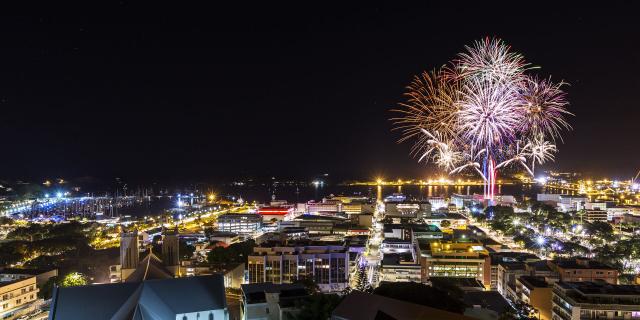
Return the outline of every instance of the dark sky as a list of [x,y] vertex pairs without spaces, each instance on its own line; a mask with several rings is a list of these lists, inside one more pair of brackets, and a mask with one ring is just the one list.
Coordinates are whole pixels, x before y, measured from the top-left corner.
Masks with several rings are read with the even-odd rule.
[[640,168],[637,128],[640,87],[640,27],[637,4],[607,2],[601,7],[527,1],[527,8],[510,5],[475,7],[464,5],[396,8],[374,7],[256,7],[248,3],[232,8],[218,6],[186,8],[139,6],[123,2],[100,8],[49,8],[42,14],[3,17],[0,21],[0,132],[3,144],[0,166],[0,177],[39,179],[43,177],[121,176],[139,179],[208,179],[249,175],[268,175],[306,177],[325,172],[341,178],[384,176],[424,176],[429,169],[408,155],[409,144],[395,144],[399,133],[390,131],[390,110],[401,98],[403,88],[414,74],[444,64],[468,43],[486,36],[499,36],[534,64],[542,66],[540,74],[571,83],[567,89],[574,130],[566,134],[554,167],[628,178]]

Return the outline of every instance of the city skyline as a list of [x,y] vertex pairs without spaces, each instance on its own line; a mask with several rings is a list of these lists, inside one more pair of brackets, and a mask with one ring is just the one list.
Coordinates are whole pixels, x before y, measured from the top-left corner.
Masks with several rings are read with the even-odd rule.
[[209,7],[210,17],[173,14],[166,8],[152,8],[144,17],[135,13],[143,8],[123,2],[88,15],[58,14],[8,17],[3,23],[5,69],[0,94],[4,110],[0,132],[11,147],[4,158],[0,177],[32,179],[89,176],[107,180],[116,177],[140,180],[214,180],[257,175],[305,178],[328,174],[336,180],[383,177],[425,177],[441,172],[408,156],[409,145],[395,143],[401,137],[388,120],[413,76],[441,64],[472,41],[486,37],[501,37],[528,60],[543,67],[536,72],[555,81],[567,81],[568,110],[578,115],[570,120],[574,130],[565,133],[555,163],[542,168],[581,172],[596,177],[632,178],[640,167],[631,134],[637,113],[633,108],[640,62],[636,59],[638,27],[633,25],[632,4],[615,4],[605,9],[556,3],[550,13],[538,17],[538,11],[521,8],[485,8],[433,6],[425,8],[344,8],[339,15],[328,8],[309,10],[270,7],[243,13],[237,8]]

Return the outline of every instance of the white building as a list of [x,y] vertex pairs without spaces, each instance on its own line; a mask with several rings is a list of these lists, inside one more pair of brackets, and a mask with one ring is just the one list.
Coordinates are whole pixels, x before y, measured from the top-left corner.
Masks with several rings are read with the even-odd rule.
[[342,246],[307,246],[305,247],[256,247],[253,254],[248,257],[248,263],[249,283],[271,282],[276,284],[292,282],[310,276],[323,292],[334,292],[341,291],[348,287],[349,275],[349,250]]
[[428,201],[431,205],[431,209],[433,210],[437,210],[443,208],[447,208],[448,204],[449,204],[447,200],[445,198],[441,197],[430,197],[429,196]]
[[249,235],[257,231],[262,227],[262,223],[263,219],[262,216],[255,214],[225,214],[218,217],[217,221],[218,231],[235,233],[242,235]]
[[589,201],[588,197],[571,195],[555,194],[537,194],[537,200],[541,202],[545,202],[556,206],[559,211],[565,212],[574,211],[578,211],[584,209],[585,204]]

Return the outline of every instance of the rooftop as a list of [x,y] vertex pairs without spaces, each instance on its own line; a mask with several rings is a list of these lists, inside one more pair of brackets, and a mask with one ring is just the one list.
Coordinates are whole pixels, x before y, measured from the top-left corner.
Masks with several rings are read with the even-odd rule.
[[57,270],[55,268],[47,269],[32,269],[10,268],[3,268],[0,270],[0,274],[10,274],[31,275],[38,275],[55,270]]
[[215,231],[209,234],[210,237],[235,237],[239,235],[237,234],[232,232],[220,231]]
[[[425,319],[452,320],[469,320],[474,319],[463,315],[434,308],[402,301],[378,295],[354,291],[346,296],[338,306],[332,312],[332,319],[366,320],[375,319],[389,319],[402,320]],[[387,317],[377,318],[383,314]]]
[[586,281],[582,282],[557,282],[555,285],[567,291],[569,296],[578,302],[583,303],[588,303],[609,304],[613,303],[618,304],[632,304],[637,305],[637,303],[640,298],[640,285],[615,285],[602,282],[595,282]]
[[242,284],[241,289],[245,298],[246,303],[250,304],[255,303],[262,303],[266,302],[266,298],[265,293],[279,293],[281,299],[286,298],[302,297],[310,295],[302,284],[274,284],[270,282],[266,282],[264,283]]
[[420,265],[415,262],[411,253],[389,253],[384,255],[382,261],[383,269],[385,265],[387,266],[405,266]]
[[454,285],[458,287],[473,288],[484,289],[483,285],[480,281],[475,278],[468,278],[448,277],[430,277],[429,280],[444,283],[448,283]]
[[501,294],[496,291],[469,291],[464,293],[464,303],[470,306],[478,306],[497,312],[499,315],[511,309],[510,305],[507,301]]
[[544,277],[540,276],[520,276],[518,279],[522,284],[529,288],[546,288],[550,285],[546,282]]
[[224,290],[223,275],[211,275],[159,280],[152,280],[136,283],[119,283],[59,288],[55,290],[51,304],[50,319],[93,319],[98,320],[105,319],[176,319],[177,314],[225,309],[227,305]]
[[258,215],[259,214],[243,213],[227,213],[229,214],[224,214],[218,217],[218,220],[222,220],[231,219],[235,220],[239,219],[262,220],[262,216]]
[[593,260],[589,259],[573,259],[571,260],[558,260],[551,262],[561,268],[568,269],[598,269],[613,270],[617,270],[609,265]]

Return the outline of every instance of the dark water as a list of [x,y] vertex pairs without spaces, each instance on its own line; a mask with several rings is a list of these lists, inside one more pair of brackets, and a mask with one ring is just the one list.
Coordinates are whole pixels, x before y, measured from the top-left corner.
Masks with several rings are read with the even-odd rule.
[[122,216],[128,215],[133,216],[156,216],[162,214],[165,210],[177,207],[175,198],[162,197],[160,198],[152,198],[148,201],[142,201],[141,203],[117,209],[117,215]]
[[[402,193],[410,197],[421,199],[429,197],[448,197],[454,194],[482,194],[483,190],[482,186],[412,186],[408,185],[402,186],[346,186],[331,185],[327,186],[280,186],[275,188],[271,186],[243,187],[224,187],[219,190],[220,196],[243,198],[245,201],[263,203],[270,201],[273,195],[279,200],[286,200],[291,203],[304,202],[311,200],[319,201],[331,195],[362,196],[381,199],[394,193]],[[148,201],[124,208],[119,208],[117,213],[121,215],[142,216],[153,216],[161,214],[167,210],[177,208],[176,198],[162,197],[164,198],[152,198]],[[547,189],[536,185],[498,185],[497,194],[512,195],[521,200],[525,197],[536,198],[536,193],[568,193],[562,190]]]
[[[319,200],[330,195],[344,195],[349,196],[353,195],[366,196],[374,198],[383,198],[394,193],[402,193],[408,196],[419,199],[429,197],[448,197],[454,194],[483,194],[483,186],[418,186],[406,185],[403,186],[317,186],[298,187],[292,186],[281,186],[276,188],[270,187],[245,187],[227,188],[224,192],[236,196],[240,196],[244,199],[249,201],[266,202],[270,200],[275,193],[276,199],[283,200],[290,202],[305,202],[309,200]],[[524,196],[535,198],[537,193],[564,193],[557,190],[548,190],[536,185],[498,185],[496,194],[511,195],[515,196],[518,200],[522,200]]]

